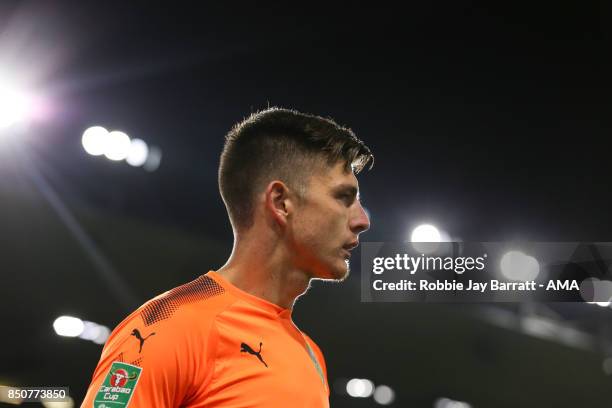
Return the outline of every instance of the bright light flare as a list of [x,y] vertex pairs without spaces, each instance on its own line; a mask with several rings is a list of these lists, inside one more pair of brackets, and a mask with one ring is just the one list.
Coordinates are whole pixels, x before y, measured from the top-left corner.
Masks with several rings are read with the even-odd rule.
[[411,235],[411,242],[441,242],[441,235],[439,231],[435,226],[428,224],[422,224],[414,229]]
[[104,344],[109,336],[111,331],[106,326],[100,325],[94,322],[84,321],[84,329],[78,337],[85,340],[89,340],[97,344]]
[[349,380],[346,386],[346,390],[349,395],[356,398],[366,398],[372,395],[374,389],[374,385],[371,380],[365,379],[359,379],[355,378],[350,380]]
[[129,137],[126,133],[119,131],[111,131],[108,135],[107,140],[105,146],[104,155],[109,159],[115,161],[120,161],[126,159],[129,153],[131,145],[131,141]]
[[80,319],[75,317],[69,316],[60,316],[54,321],[53,326],[56,333],[61,336],[72,337],[76,337],[82,334],[85,327],[84,322]]
[[75,317],[69,316],[60,316],[53,322],[53,327],[57,335],[68,337],[78,337],[82,339],[91,341],[97,344],[104,344],[110,335],[110,329],[103,325],[88,321],[85,321]]
[[136,138],[131,140],[131,143],[128,155],[126,159],[127,163],[132,166],[137,167],[143,166],[147,160],[149,152],[148,144],[142,140]]
[[7,82],[5,82],[0,79],[0,129],[8,128],[9,127],[20,122],[27,120],[31,109],[32,101],[32,97],[26,93],[16,88]]
[[424,253],[422,254],[435,252],[438,248],[439,244],[442,240],[442,234],[436,227],[430,224],[421,224],[414,229],[411,234],[410,240],[414,249],[419,252]]
[[98,156],[104,154],[109,133],[108,130],[103,127],[99,126],[93,126],[85,130],[82,136],[82,143],[83,147],[87,153],[94,156]]

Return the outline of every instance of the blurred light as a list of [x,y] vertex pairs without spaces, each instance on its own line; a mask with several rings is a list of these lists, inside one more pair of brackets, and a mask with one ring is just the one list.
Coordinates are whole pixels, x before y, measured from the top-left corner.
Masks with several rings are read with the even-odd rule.
[[103,127],[99,126],[93,126],[85,130],[82,136],[82,143],[83,147],[88,154],[95,156],[101,155],[105,152],[109,134],[108,130]]
[[433,252],[437,250],[441,241],[441,235],[439,230],[435,226],[428,224],[423,224],[418,226],[412,231],[410,240],[414,249],[419,252],[424,254]]
[[471,408],[471,405],[465,402],[452,400],[447,398],[438,398],[434,403],[434,408]]
[[378,404],[385,405],[391,404],[395,398],[395,394],[393,390],[389,387],[385,385],[381,385],[376,387],[373,396],[374,399]]
[[126,133],[119,131],[112,131],[108,134],[107,141],[105,148],[104,155],[109,159],[114,161],[118,161],[123,160],[127,157],[130,150],[131,142],[129,137]]
[[411,242],[440,242],[441,238],[440,232],[435,226],[428,224],[422,224],[414,229],[411,235]]
[[143,166],[146,171],[152,172],[158,169],[159,165],[160,166],[162,155],[161,149],[153,145],[149,150],[149,154],[147,159]]
[[31,97],[10,85],[8,80],[0,78],[0,129],[7,128],[12,125],[27,120],[31,106]]
[[78,337],[85,340],[89,340],[97,344],[104,344],[110,334],[110,331],[108,327],[92,322],[84,321],[84,328],[83,332]]
[[89,340],[93,340],[93,339],[98,337],[100,333],[100,326],[92,322],[84,321],[84,328],[82,332],[79,336],[82,339]]
[[110,335],[110,330],[108,327],[104,326],[99,326],[99,331],[97,336],[91,340],[95,343],[100,345],[105,343],[108,338]]
[[363,392],[364,392],[365,388],[364,384],[362,383],[361,379],[357,379],[356,378],[349,380],[346,386],[346,390],[349,396],[354,397],[360,397]]
[[452,242],[454,241],[447,232],[443,230],[439,230],[440,238],[440,242]]
[[374,385],[373,382],[367,379],[362,379],[363,389],[362,395],[360,395],[364,398],[370,397],[373,393],[374,389]]
[[519,281],[530,281],[535,279],[538,275],[540,271],[540,265],[536,258],[527,255],[519,251],[510,251],[502,256],[500,264],[501,271],[504,276],[509,279]]
[[611,302],[585,302],[589,304],[594,304],[601,307],[609,307]]
[[553,320],[542,317],[536,316],[526,316],[521,319],[520,325],[524,332],[533,335],[537,337],[546,338],[550,338],[554,337],[557,332],[559,327],[558,323]]
[[593,344],[593,340],[591,336],[565,323],[540,316],[533,315],[521,317],[520,322],[520,327],[524,333],[537,337],[556,341],[566,345],[587,350],[591,348]]
[[350,396],[358,398],[366,398],[372,395],[374,387],[374,385],[371,380],[365,379],[356,379],[356,378],[348,381],[346,385],[346,391]]
[[607,307],[610,305],[612,298],[612,281],[606,279],[590,278],[585,278],[580,284],[580,290],[581,296],[588,304],[595,304],[602,307]]
[[146,161],[148,156],[149,150],[148,146],[143,140],[139,139],[132,139],[131,142],[128,155],[125,161],[132,166],[137,167],[142,166]]
[[19,398],[9,398],[8,395],[9,390],[13,389],[17,390],[18,388],[19,387],[4,386],[0,385],[0,403],[4,403],[14,405],[21,405],[23,399]]
[[56,319],[53,324],[54,329],[57,334],[61,336],[71,337],[75,337],[80,335],[83,331],[85,326],[82,320],[74,317],[68,316],[61,316]]
[[75,404],[74,405],[74,400],[70,397],[68,397],[66,401],[43,401],[41,402],[44,408],[73,408]]

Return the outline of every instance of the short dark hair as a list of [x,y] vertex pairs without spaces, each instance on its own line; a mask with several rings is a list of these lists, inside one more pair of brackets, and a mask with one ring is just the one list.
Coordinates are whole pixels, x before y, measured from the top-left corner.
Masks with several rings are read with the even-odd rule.
[[271,181],[276,179],[282,181],[299,193],[305,193],[305,186],[314,166],[325,164],[332,166],[343,159],[347,171],[353,171],[356,175],[370,162],[372,167],[374,158],[370,150],[350,129],[339,125],[331,119],[282,108],[269,108],[253,114],[233,127],[227,134],[221,156],[218,176],[220,192],[227,209],[232,225],[239,230],[249,228],[253,223],[254,195]]

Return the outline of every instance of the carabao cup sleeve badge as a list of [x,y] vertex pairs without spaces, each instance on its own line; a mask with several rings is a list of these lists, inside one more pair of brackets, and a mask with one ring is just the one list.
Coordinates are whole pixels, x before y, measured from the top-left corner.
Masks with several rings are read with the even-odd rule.
[[113,362],[110,369],[98,391],[94,399],[93,408],[123,408],[127,407],[132,397],[142,371],[141,367],[136,366],[120,362]]

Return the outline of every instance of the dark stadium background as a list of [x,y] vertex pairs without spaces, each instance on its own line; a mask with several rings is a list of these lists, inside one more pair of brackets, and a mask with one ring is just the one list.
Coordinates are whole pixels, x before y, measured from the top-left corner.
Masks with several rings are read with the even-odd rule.
[[[231,232],[217,188],[216,172],[224,133],[239,119],[266,106],[281,106],[329,116],[352,128],[372,149],[377,159],[373,170],[360,175],[361,196],[371,215],[372,227],[362,241],[402,241],[421,220],[432,220],[463,241],[612,241],[611,199],[612,11],[607,2],[418,2],[407,5],[343,3],[214,4],[134,2],[0,2],[0,70],[16,67],[35,76],[37,89],[54,101],[52,118],[17,135],[0,138],[0,385],[68,385],[76,404],[80,404],[102,347],[86,340],[56,336],[51,325],[58,315],[72,315],[113,328],[135,305],[223,264],[231,249]],[[296,305],[294,320],[320,344],[326,356],[330,385],[355,377],[390,386],[396,393],[393,407],[432,407],[439,397],[465,401],[473,407],[603,407],[612,403],[612,379],[601,366],[612,351],[612,310],[588,304],[453,304],[360,303],[359,252],[350,279],[342,285],[317,283]],[[81,133],[92,124],[121,130],[161,147],[164,156],[155,173],[87,155],[81,145]],[[519,322],[525,317],[544,317],[561,327],[573,327],[591,337],[591,347],[575,347],[554,339],[526,335]],[[332,407],[376,407],[373,398],[357,399],[336,391],[331,394]],[[75,231],[81,231],[104,261],[96,264]],[[116,286],[108,283],[108,269],[117,273]]]

